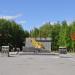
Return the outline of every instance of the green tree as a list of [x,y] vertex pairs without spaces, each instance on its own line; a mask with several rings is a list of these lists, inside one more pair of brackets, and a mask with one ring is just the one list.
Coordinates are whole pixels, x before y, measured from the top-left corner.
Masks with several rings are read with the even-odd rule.
[[67,23],[68,22],[64,21],[63,20],[62,25],[60,29],[59,38],[58,44],[59,42],[59,46],[66,47],[67,45],[67,41],[66,43],[67,39]]
[[21,47],[25,44],[23,42],[25,41],[25,37],[28,37],[29,34],[25,31],[23,29],[21,26],[22,25],[17,24],[16,22],[3,19],[0,19],[0,45],[6,45],[10,44],[14,47],[18,47],[23,48]]
[[42,37],[46,38],[47,37],[51,37],[51,34],[53,26],[49,23],[51,22],[47,23],[43,25],[39,28],[40,33],[40,37]]
[[30,36],[32,37],[36,37],[34,38],[39,37],[39,29],[38,28],[34,28],[31,32],[30,30]]
[[[74,32],[75,34],[75,22],[72,22],[70,25],[70,34],[71,36]],[[72,47],[73,51],[75,51],[75,41],[74,39],[73,41],[71,37],[71,49]]]
[[61,27],[59,22],[58,22],[53,25],[53,29],[51,34],[52,42],[52,51],[57,51],[59,47],[58,42],[59,38],[59,34],[60,30]]

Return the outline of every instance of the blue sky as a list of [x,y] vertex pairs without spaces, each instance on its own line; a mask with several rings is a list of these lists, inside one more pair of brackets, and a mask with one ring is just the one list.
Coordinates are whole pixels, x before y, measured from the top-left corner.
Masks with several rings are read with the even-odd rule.
[[0,18],[3,18],[15,20],[16,22],[22,24],[23,28],[27,30],[29,30],[35,27],[39,27],[44,23],[49,21],[53,23],[53,22],[67,20],[69,22],[74,21],[75,19],[75,0],[0,0]]

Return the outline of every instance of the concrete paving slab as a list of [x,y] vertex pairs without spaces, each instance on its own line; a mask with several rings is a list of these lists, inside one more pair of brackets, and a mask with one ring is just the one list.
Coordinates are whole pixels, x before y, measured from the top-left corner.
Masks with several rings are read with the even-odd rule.
[[37,55],[13,55],[10,57],[0,57],[0,75],[75,75],[75,61],[69,60],[72,58],[61,58],[58,56],[52,56],[54,55],[51,56],[47,55],[49,56],[45,55],[47,56]]

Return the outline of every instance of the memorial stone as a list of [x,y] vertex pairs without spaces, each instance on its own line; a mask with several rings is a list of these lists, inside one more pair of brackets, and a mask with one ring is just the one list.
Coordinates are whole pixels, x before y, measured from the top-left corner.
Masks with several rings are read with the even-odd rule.
[[67,54],[67,48],[65,47],[59,47],[59,53],[62,54]]
[[2,48],[1,52],[2,56],[8,56],[9,58],[9,46],[2,46]]

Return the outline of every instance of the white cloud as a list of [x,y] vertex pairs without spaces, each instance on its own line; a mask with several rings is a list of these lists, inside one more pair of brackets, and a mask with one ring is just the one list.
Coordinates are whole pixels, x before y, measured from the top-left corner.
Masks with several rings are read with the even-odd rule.
[[19,21],[19,23],[24,24],[27,22],[24,20],[23,21]]
[[26,20],[21,20],[23,21],[18,21],[18,23],[24,25],[22,24],[26,24]]
[[13,20],[17,18],[22,16],[22,14],[18,14],[14,16],[10,16],[6,15],[8,16],[0,15],[1,20],[2,19]]

